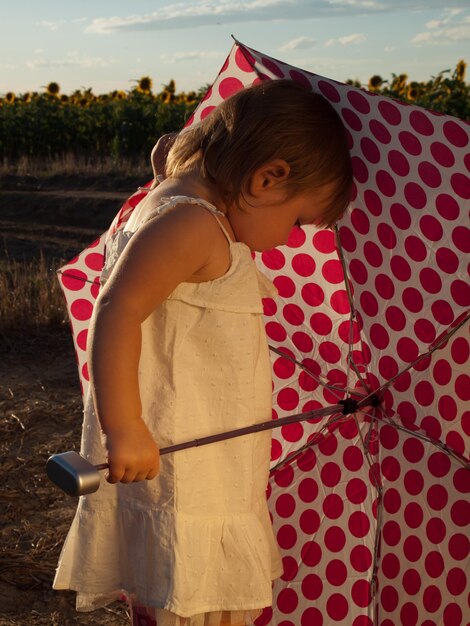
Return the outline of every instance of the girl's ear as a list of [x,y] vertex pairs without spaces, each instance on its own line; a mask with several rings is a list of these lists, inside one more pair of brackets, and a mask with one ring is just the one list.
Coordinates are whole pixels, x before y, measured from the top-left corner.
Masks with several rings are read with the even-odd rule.
[[274,189],[277,186],[286,182],[289,176],[290,171],[290,167],[287,162],[281,159],[275,159],[264,164],[253,173],[250,180],[250,192],[256,196],[261,192]]

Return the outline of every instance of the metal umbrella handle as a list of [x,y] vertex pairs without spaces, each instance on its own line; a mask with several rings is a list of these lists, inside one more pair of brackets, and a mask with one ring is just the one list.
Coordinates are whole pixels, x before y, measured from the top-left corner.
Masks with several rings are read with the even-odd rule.
[[[51,455],[46,464],[46,471],[49,478],[66,493],[71,496],[79,496],[95,492],[99,488],[100,482],[99,470],[109,469],[109,463],[94,465],[73,451]],[[281,427],[287,425],[312,419],[317,419],[337,413],[349,414],[357,409],[357,402],[350,399],[328,407],[305,413],[298,414],[275,420],[271,420],[245,427],[161,448],[159,452],[163,455],[185,449],[203,446],[211,443],[262,431]]]

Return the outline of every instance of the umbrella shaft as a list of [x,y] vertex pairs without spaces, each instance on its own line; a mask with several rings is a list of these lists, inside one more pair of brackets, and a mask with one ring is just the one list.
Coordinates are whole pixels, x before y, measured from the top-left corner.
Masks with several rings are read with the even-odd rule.
[[[331,415],[335,413],[342,412],[344,408],[342,404],[337,404],[310,412],[298,414],[275,420],[271,420],[245,427],[181,443],[159,449],[160,455],[163,455],[184,449],[202,446],[211,443],[241,436],[248,434],[281,427],[286,425],[323,417]],[[108,469],[109,465],[106,462],[95,466],[97,470]]]
[[333,405],[319,410],[298,414],[275,420],[271,420],[257,424],[201,438],[166,447],[160,450],[160,455],[165,454],[184,449],[206,445],[210,443],[224,440],[248,434],[281,427],[287,425],[312,419],[316,419],[334,414],[343,410],[343,405]]

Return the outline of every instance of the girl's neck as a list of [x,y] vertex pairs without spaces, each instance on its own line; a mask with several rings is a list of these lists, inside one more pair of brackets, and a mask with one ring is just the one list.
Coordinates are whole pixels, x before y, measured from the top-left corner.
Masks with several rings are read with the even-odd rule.
[[215,186],[200,176],[198,171],[191,169],[176,176],[170,177],[160,184],[158,188],[162,195],[184,195],[192,197],[199,197],[211,203],[221,212],[226,213],[227,208],[218,191]]

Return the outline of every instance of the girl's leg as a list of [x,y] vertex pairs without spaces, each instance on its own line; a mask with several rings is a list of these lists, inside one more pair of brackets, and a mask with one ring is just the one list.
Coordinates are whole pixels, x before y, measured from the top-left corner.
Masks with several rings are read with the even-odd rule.
[[185,618],[177,615],[169,611],[157,609],[129,602],[129,606],[131,617],[131,626],[190,626],[190,618]]
[[129,602],[129,606],[131,614],[131,625],[134,626],[247,626],[247,622],[251,624],[259,615],[260,611],[256,611],[250,612],[251,618],[250,620],[246,611],[219,611],[211,613],[202,614],[187,618],[182,617],[168,611],[146,607],[141,605]]
[[247,615],[245,611],[223,611],[220,617],[220,621],[217,622],[218,626],[247,626]]
[[157,626],[155,619],[150,616],[145,607],[134,604],[129,603],[131,622],[131,626]]

